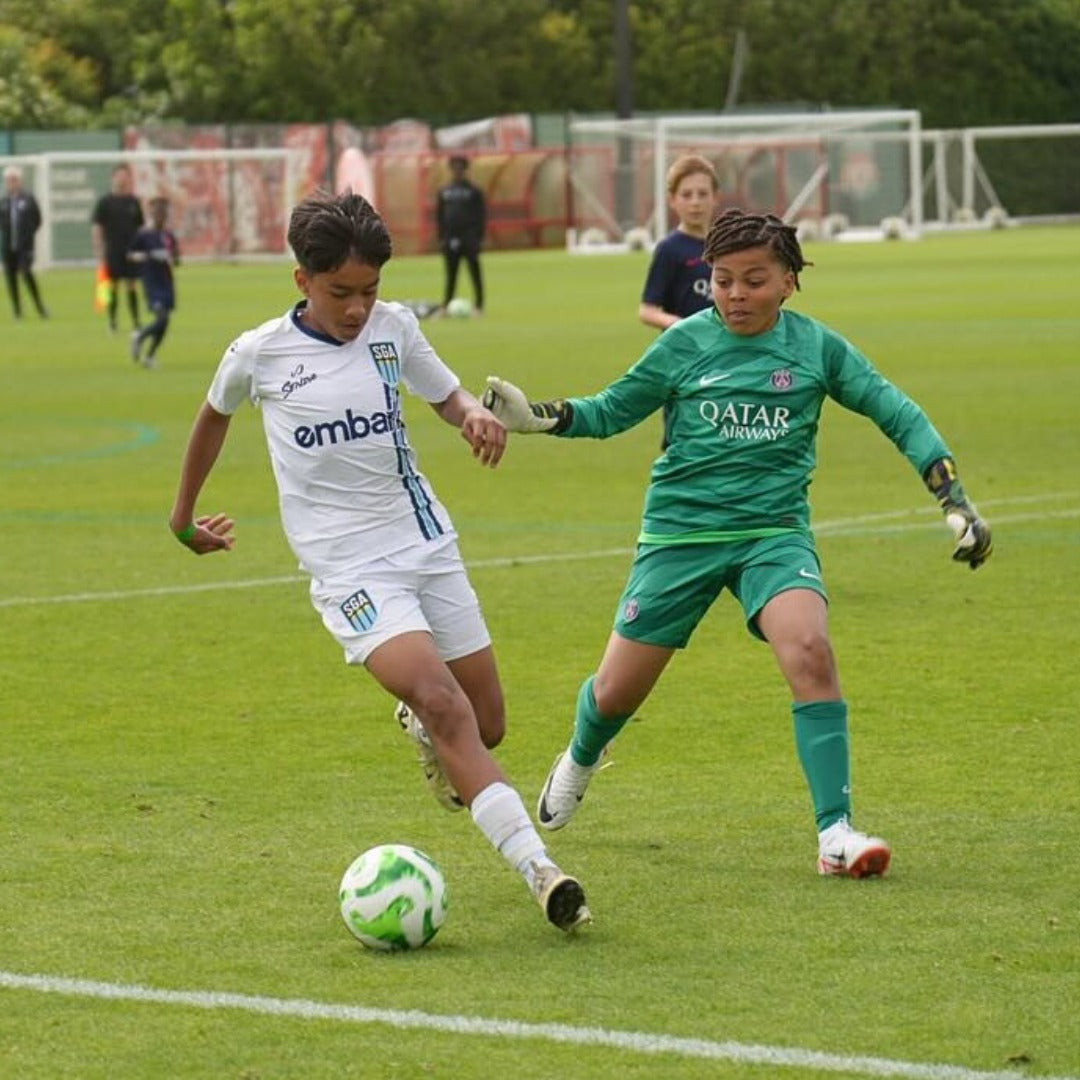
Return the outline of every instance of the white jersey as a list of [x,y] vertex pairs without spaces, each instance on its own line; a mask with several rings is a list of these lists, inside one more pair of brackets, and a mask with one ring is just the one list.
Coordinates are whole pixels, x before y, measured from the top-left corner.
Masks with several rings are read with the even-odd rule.
[[450,518],[417,467],[415,453],[409,444],[401,406],[400,384],[429,403],[442,402],[461,384],[423,335],[414,314],[400,304],[377,301],[364,329],[354,341],[342,343],[306,328],[298,319],[304,301],[283,316],[242,334],[227,348],[208,393],[208,404],[221,414],[232,415],[246,399],[261,407],[269,452],[279,492],[281,516],[287,538],[304,571],[319,579],[332,579],[360,563],[417,543],[455,536]]

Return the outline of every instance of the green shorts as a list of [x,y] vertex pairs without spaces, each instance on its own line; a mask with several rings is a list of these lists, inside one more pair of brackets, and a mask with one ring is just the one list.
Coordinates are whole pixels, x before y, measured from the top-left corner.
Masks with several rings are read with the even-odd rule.
[[627,584],[618,605],[614,630],[630,640],[672,648],[686,647],[694,630],[724,588],[728,588],[742,605],[748,631],[763,641],[756,618],[767,602],[779,593],[796,588],[810,588],[828,600],[821,573],[820,562],[811,535],[794,533],[730,542],[665,546],[639,545]]

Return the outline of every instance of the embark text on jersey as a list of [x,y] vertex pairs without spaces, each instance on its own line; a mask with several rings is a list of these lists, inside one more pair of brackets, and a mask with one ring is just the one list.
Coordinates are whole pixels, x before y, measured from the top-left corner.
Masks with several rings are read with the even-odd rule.
[[346,409],[345,417],[308,426],[299,426],[294,431],[294,440],[301,449],[309,449],[327,444],[336,445],[339,441],[348,442],[357,439],[363,439],[373,434],[385,434],[400,426],[400,419],[394,414],[386,412],[375,412],[368,416],[353,413],[352,409]]

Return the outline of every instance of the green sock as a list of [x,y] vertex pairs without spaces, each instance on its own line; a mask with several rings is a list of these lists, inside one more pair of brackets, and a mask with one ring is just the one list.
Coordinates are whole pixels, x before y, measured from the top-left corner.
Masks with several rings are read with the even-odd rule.
[[590,676],[583,684],[579,692],[577,702],[574,733],[570,748],[571,758],[579,765],[588,766],[597,763],[604,748],[618,733],[629,719],[629,715],[610,718],[600,717],[593,691],[594,676]]
[[814,807],[817,829],[821,831],[842,818],[851,818],[851,780],[847,707],[843,700],[794,704],[792,708],[798,756],[808,783]]

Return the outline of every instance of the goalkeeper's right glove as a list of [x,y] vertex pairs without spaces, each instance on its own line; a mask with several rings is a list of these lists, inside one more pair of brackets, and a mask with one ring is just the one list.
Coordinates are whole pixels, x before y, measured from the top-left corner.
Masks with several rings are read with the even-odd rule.
[[928,488],[937,499],[945,514],[946,522],[953,531],[956,547],[953,553],[953,560],[967,563],[972,571],[981,566],[992,553],[993,549],[990,527],[979,515],[975,507],[967,497],[957,476],[954,462],[950,457],[944,457],[932,463],[923,476]]
[[494,376],[488,376],[482,402],[512,433],[544,433],[558,434],[567,429],[573,418],[573,408],[568,402],[561,400],[538,402],[530,402],[522,390],[513,384]]

